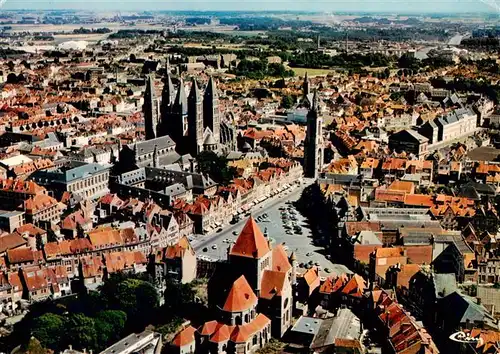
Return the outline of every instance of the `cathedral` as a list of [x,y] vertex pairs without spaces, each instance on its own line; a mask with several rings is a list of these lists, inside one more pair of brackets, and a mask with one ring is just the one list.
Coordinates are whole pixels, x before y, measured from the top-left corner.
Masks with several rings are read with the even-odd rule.
[[273,336],[281,339],[292,324],[293,298],[293,289],[297,276],[297,262],[293,252],[289,258],[282,244],[273,246],[262,232],[254,219],[250,216],[233,246],[228,248],[228,260],[218,264],[210,279],[208,287],[209,304],[216,315],[216,319],[204,323],[198,328],[189,327],[179,333],[173,341],[173,346],[182,353],[225,353],[229,354],[244,353],[254,353],[266,345]]
[[211,76],[203,94],[197,81],[193,78],[187,95],[183,79],[179,76],[179,84],[176,89],[168,71],[160,100],[155,96],[154,81],[151,75],[147,78],[143,109],[146,139],[149,140],[168,135],[176,144],[179,154],[189,154],[195,158],[201,151],[227,152],[234,149],[235,132],[233,127],[228,123],[223,121],[219,106],[219,97],[215,81]]

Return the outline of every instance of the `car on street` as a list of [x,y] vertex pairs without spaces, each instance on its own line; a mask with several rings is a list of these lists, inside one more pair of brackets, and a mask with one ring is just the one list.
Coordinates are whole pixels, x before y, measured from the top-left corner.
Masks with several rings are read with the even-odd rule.
[[234,235],[238,235],[238,230],[237,232],[236,230],[231,233]]
[[215,243],[213,246],[212,244],[212,249],[214,250],[218,249],[218,247]]
[[203,249],[203,252],[207,252],[208,250],[207,246],[206,248],[205,246]]

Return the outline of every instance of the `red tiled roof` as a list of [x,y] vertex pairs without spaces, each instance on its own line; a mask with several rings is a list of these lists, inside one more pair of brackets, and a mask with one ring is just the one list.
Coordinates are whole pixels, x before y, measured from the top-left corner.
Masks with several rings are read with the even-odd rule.
[[332,276],[327,278],[320,287],[319,292],[325,294],[331,294],[336,292],[340,290],[345,284],[348,280],[347,276],[344,274],[341,275],[337,277]]
[[347,222],[345,223],[346,231],[349,236],[352,236],[362,231],[366,230],[376,232],[381,231],[381,225],[379,222],[361,221],[359,222],[356,221],[352,222]]
[[218,327],[215,332],[210,338],[211,343],[212,342],[219,343],[229,340],[231,332],[230,327],[224,324],[219,324]]
[[104,267],[101,257],[97,256],[85,256],[87,257],[82,257],[80,261],[81,263],[82,274],[83,278],[91,278],[97,276],[102,276]]
[[89,232],[88,236],[92,245],[98,247],[102,246],[107,247],[121,245],[124,243],[121,234],[121,230],[117,229],[113,229],[112,227],[99,227]]
[[413,264],[424,265],[422,264],[430,265],[433,259],[433,245],[424,245],[422,246],[405,246],[405,250],[409,261]]
[[233,331],[230,338],[232,342],[237,343],[244,343],[248,341],[254,334],[259,332],[271,322],[269,318],[262,314],[258,314],[250,323],[243,325],[236,326]]
[[187,250],[188,251],[191,252],[194,256],[194,250],[190,244],[189,241],[185,235],[184,237],[179,240],[179,242],[174,245],[168,246],[165,250],[165,258],[169,259],[182,258]]
[[256,295],[254,293],[244,276],[242,276],[234,282],[232,287],[226,299],[225,303],[223,307],[224,311],[231,312],[240,312],[248,309],[252,307],[256,306],[258,300]]
[[217,321],[213,320],[214,321],[210,321],[203,324],[203,326],[198,329],[198,332],[202,335],[212,335],[215,331],[217,328]]
[[366,287],[366,284],[363,278],[357,274],[354,274],[353,276],[347,283],[342,290],[342,293],[352,296],[356,297],[360,297],[363,296],[364,291]]
[[17,228],[16,230],[19,234],[23,234],[26,233],[31,236],[35,236],[44,234],[47,232],[46,231],[30,223],[28,223]]
[[42,258],[39,254],[38,256],[38,251],[33,251],[29,248],[19,248],[15,249],[11,249],[7,251],[7,258],[10,264],[28,262],[33,262]]
[[423,194],[406,194],[404,198],[404,203],[405,205],[416,206],[422,206],[431,207],[434,205],[433,198],[432,196]]
[[313,267],[309,269],[302,275],[302,277],[306,283],[309,289],[309,294],[312,294],[313,291],[320,286],[320,279],[318,269],[315,267]]
[[284,288],[289,284],[288,281],[287,273],[282,272],[278,271],[265,270],[262,278],[261,285],[261,289],[260,298],[271,299],[275,296],[281,296]]
[[369,264],[370,258],[370,254],[377,249],[381,245],[359,244],[355,244],[354,247],[354,259],[360,262],[364,262],[365,264]]
[[411,279],[416,273],[420,271],[421,267],[419,264],[404,264],[400,266],[400,271],[398,271],[397,276],[397,286],[402,287],[406,287],[404,288],[409,289],[409,283]]
[[253,217],[250,217],[241,232],[230,252],[230,255],[232,255],[253,258],[260,258],[268,253],[270,249],[267,241]]
[[23,246],[27,244],[27,241],[20,235],[16,232],[2,236],[0,236],[0,253],[2,253],[10,249],[14,249]]
[[189,344],[195,342],[195,337],[194,335],[196,331],[195,327],[189,326],[188,327],[184,329],[176,335],[171,344],[177,347],[181,347]]
[[289,261],[288,257],[284,248],[282,244],[279,245],[273,248],[272,252],[272,268],[274,271],[281,272],[288,272],[291,268],[292,267]]

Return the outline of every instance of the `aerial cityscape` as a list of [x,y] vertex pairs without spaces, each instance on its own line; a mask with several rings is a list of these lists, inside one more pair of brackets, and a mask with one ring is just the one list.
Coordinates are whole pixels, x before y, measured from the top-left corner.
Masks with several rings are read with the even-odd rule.
[[204,2],[186,3],[91,1],[0,1],[0,354],[249,354],[310,353],[375,354],[500,354],[500,3],[494,0],[414,3],[381,1],[269,3]]

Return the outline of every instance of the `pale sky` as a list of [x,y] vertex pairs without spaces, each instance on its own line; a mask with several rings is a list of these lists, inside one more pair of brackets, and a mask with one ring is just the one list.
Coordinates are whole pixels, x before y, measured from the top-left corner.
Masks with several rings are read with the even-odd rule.
[[279,10],[302,11],[347,11],[370,12],[446,12],[451,13],[456,12],[460,13],[467,12],[500,12],[495,8],[494,3],[500,4],[500,0],[371,0],[275,0],[269,1],[255,0],[246,0],[242,1],[232,0],[146,0],[142,1],[134,0],[7,0],[2,9],[81,9],[111,11],[166,10],[225,10],[232,11],[267,10],[272,11]]

